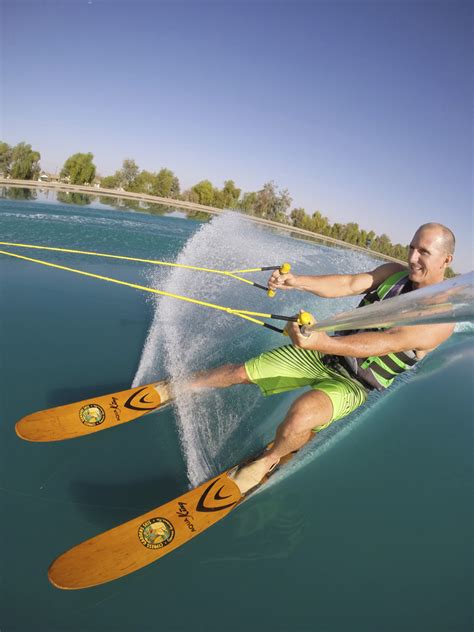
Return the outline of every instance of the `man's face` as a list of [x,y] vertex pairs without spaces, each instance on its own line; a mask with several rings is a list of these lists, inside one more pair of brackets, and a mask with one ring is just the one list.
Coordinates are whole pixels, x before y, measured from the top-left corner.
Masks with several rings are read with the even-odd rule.
[[445,249],[443,243],[442,234],[437,228],[427,228],[416,232],[410,244],[408,260],[409,268],[409,279],[418,287],[440,282],[443,280],[446,267],[452,262],[452,256]]

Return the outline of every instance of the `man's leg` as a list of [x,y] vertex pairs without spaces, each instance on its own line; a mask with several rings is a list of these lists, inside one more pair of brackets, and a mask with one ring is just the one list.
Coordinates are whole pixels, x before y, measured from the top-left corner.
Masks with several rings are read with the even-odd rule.
[[238,384],[251,384],[243,364],[234,365],[228,364],[209,370],[194,374],[187,384],[193,390],[197,390],[203,388],[223,388]]
[[269,470],[278,463],[282,457],[294,451],[298,450],[308,442],[314,435],[313,429],[326,424],[333,418],[333,405],[329,396],[322,391],[314,390],[302,395],[293,403],[285,419],[278,428],[272,448],[266,452],[262,457],[237,471],[234,479],[243,494],[257,485]]

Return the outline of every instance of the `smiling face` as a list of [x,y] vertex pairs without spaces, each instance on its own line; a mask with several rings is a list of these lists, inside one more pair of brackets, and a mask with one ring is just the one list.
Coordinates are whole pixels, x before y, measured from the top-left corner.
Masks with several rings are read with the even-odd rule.
[[415,288],[419,288],[436,283],[441,282],[444,278],[445,271],[452,261],[453,257],[447,250],[447,244],[442,229],[437,227],[422,227],[415,234],[410,244],[409,249],[408,263],[409,267],[409,278],[413,283]]

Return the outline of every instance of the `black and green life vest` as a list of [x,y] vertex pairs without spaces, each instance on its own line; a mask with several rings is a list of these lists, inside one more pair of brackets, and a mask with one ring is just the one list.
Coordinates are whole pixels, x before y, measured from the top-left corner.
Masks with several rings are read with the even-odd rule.
[[[372,356],[365,358],[355,358],[346,356],[342,358],[355,376],[373,388],[381,390],[390,386],[396,376],[413,367],[417,361],[415,350],[410,350],[379,356]],[[408,277],[408,271],[404,270],[391,275],[374,290],[365,295],[358,307],[369,305],[413,290],[412,284]],[[357,333],[359,331],[347,331],[346,335]],[[381,331],[386,328],[378,328],[371,331]]]

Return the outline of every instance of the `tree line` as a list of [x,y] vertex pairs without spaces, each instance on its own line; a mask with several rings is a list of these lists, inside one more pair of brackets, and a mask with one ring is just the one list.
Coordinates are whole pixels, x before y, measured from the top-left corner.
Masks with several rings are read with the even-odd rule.
[[[60,178],[71,184],[92,184],[97,181],[102,188],[115,189],[193,202],[199,204],[223,209],[227,208],[312,232],[350,244],[370,249],[375,252],[405,261],[408,256],[408,245],[393,244],[386,234],[378,235],[372,230],[361,229],[356,222],[342,223],[332,223],[319,210],[309,215],[303,208],[292,208],[292,199],[287,189],[279,189],[273,181],[265,183],[259,191],[242,193],[233,180],[226,180],[222,188],[215,187],[210,180],[203,180],[181,193],[179,178],[170,169],[164,168],[157,172],[141,170],[133,159],[125,159],[121,168],[112,175],[100,178],[93,162],[94,157],[92,153],[77,153],[70,156],[65,162],[60,173]],[[16,179],[35,180],[41,175],[40,153],[24,142],[12,147],[4,142],[0,142],[0,174]],[[454,276],[454,272],[448,267],[447,276]]]

